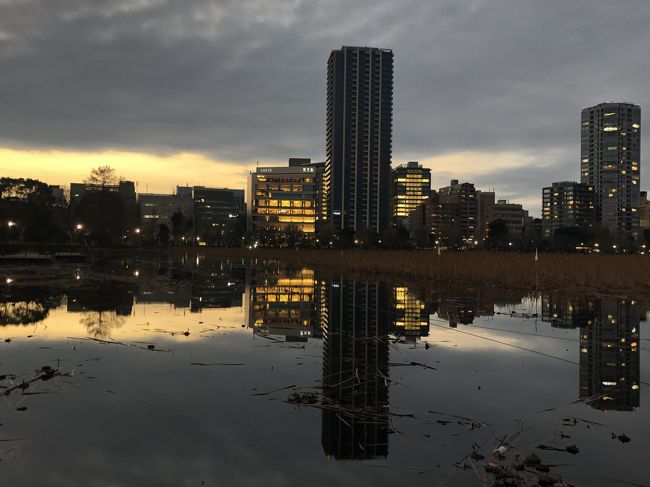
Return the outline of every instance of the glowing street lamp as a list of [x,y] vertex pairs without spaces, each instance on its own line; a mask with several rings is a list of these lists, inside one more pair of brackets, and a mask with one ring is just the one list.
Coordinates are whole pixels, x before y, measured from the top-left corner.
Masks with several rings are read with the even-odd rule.
[[134,230],[136,234],[140,234],[141,230],[140,228],[135,228],[135,230]]
[[79,223],[77,225],[76,223],[75,229],[79,231],[83,230],[84,226],[83,224]]
[[10,219],[7,223],[7,225],[10,229],[11,228],[16,226],[16,222],[15,222],[11,220]]

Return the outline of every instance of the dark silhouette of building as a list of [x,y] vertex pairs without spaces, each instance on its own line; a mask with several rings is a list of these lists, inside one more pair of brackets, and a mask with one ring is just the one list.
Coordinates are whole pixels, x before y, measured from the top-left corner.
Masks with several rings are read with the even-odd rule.
[[239,221],[245,218],[244,190],[221,188],[208,188],[196,185],[193,189],[193,208],[195,233],[202,241],[215,242],[231,240],[236,231]]
[[379,233],[388,225],[390,213],[390,190],[392,139],[393,73],[393,51],[386,49],[344,46],[331,52],[328,62],[327,86],[326,156],[323,183],[322,217],[324,222],[332,222],[335,228],[352,230],[369,229]]
[[473,241],[477,234],[478,205],[476,191],[473,183],[461,183],[457,180],[451,180],[450,186],[440,188],[439,195],[442,212],[442,229],[443,237],[447,240],[449,245],[456,246]]
[[635,237],[639,231],[640,179],[640,136],[641,110],[638,105],[626,103],[602,103],[595,106],[583,109],[581,115],[581,182],[594,188],[595,221],[609,229],[614,237]]
[[388,302],[388,290],[384,284],[342,280],[334,280],[322,291],[321,324],[323,336],[323,403],[332,407],[322,411],[322,443],[325,454],[336,459],[371,459],[388,456],[388,434],[389,430],[388,411],[388,375],[389,345],[388,340],[389,316],[384,308]]
[[639,326],[642,309],[635,300],[604,298],[597,301],[593,322],[580,328],[580,398],[591,398],[588,402],[594,408],[604,410],[630,411],[640,406],[640,365]]

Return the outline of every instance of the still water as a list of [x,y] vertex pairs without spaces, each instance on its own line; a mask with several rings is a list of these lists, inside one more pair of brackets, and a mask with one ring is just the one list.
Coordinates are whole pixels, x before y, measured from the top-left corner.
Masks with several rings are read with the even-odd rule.
[[112,275],[130,279],[85,280],[89,269],[70,267],[77,278],[73,285],[20,287],[18,281],[2,286],[0,313],[0,484],[10,486],[126,486],[457,485],[491,485],[495,479],[484,468],[491,463],[509,465],[534,453],[552,474],[573,485],[650,485],[650,420],[641,394],[648,385],[648,301],[614,296],[595,297],[543,292],[533,295],[490,288],[447,287],[433,284],[359,280],[275,262],[190,261],[121,262],[111,269]]

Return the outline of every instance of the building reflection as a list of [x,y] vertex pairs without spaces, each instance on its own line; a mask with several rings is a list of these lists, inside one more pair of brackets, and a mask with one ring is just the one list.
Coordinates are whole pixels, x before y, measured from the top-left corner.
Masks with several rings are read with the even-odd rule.
[[199,312],[204,309],[239,307],[242,306],[243,285],[236,269],[229,263],[217,262],[210,266],[207,265],[199,271],[195,271],[192,276],[191,297],[190,308],[191,312]]
[[429,317],[430,311],[423,299],[418,296],[416,292],[405,286],[392,287],[392,308],[391,331],[396,337],[405,339],[407,341],[415,341],[422,337],[428,336],[429,332]]
[[246,321],[255,334],[284,336],[287,341],[304,341],[318,333],[314,333],[319,324],[316,320],[316,284],[313,269],[303,268],[294,269],[279,267],[252,268],[246,282]]
[[553,294],[542,294],[541,298],[542,308],[542,320],[551,323],[551,326],[558,328],[577,328],[591,325],[597,312],[598,303],[595,299],[584,296],[578,296],[564,295],[555,293]]
[[595,300],[596,304],[592,318],[587,320],[580,329],[580,398],[594,398],[588,402],[593,408],[605,410],[630,411],[640,406],[640,362],[639,329],[641,314],[646,314],[635,300],[604,298]]
[[338,460],[351,459],[365,460],[388,456],[389,424],[388,418],[389,400],[388,388],[389,380],[389,346],[388,337],[390,317],[385,307],[389,300],[388,287],[382,284],[339,279],[328,283],[322,290],[320,312],[323,337],[323,385],[322,444],[325,454]]

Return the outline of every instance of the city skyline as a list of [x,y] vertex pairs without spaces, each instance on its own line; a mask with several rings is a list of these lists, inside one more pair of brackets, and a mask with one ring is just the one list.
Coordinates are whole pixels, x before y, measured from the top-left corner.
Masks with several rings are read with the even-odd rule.
[[[167,192],[178,183],[244,188],[246,176],[258,162],[264,166],[280,166],[289,156],[324,160],[325,90],[324,72],[329,51],[343,45],[374,45],[395,51],[394,166],[413,160],[432,170],[432,187],[442,187],[452,178],[475,183],[478,189],[494,188],[501,197],[524,204],[534,216],[540,216],[539,191],[552,181],[573,180],[580,160],[578,110],[606,101],[629,102],[647,107],[649,99],[644,86],[650,72],[633,54],[650,46],[650,34],[645,32],[650,6],[639,0],[633,16],[604,2],[575,2],[561,7],[503,0],[496,8],[471,2],[440,2],[433,6],[418,1],[396,13],[389,2],[372,9],[342,4],[330,9],[317,2],[275,5],[252,2],[216,6],[196,0],[179,9],[165,2],[126,3],[114,0],[95,8],[79,8],[74,2],[62,2],[56,11],[39,6],[39,2],[4,2],[0,8],[0,66],[6,74],[0,84],[5,113],[0,130],[0,170],[7,176],[32,176],[57,185],[83,178],[91,168],[108,163],[127,179],[139,182],[139,191]],[[369,25],[391,25],[380,31],[359,25],[352,19],[363,10]],[[599,69],[602,58],[611,59],[614,70]],[[641,170],[641,189],[648,188],[648,175]],[[642,152],[641,167],[649,160]]]

